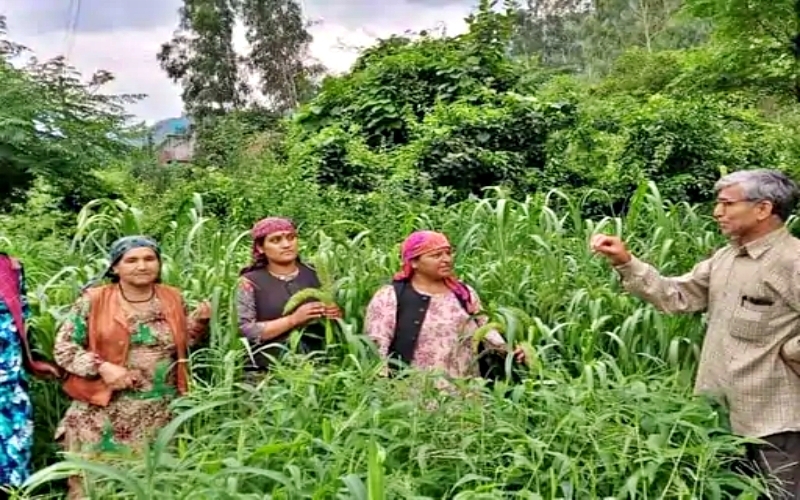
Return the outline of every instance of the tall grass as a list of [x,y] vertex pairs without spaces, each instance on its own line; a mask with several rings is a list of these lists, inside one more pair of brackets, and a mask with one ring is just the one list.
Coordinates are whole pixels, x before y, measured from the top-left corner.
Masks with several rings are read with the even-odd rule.
[[[622,235],[639,256],[671,274],[683,273],[722,242],[701,208],[666,203],[652,184],[637,191],[626,217],[595,221],[583,219],[580,202],[555,191],[542,198],[513,201],[497,195],[423,213],[397,211],[397,218],[415,229],[430,228],[445,231],[456,246],[457,272],[479,291],[487,311],[504,326],[510,341],[530,344],[535,360],[522,385],[481,388],[467,382],[462,397],[444,397],[432,389],[430,378],[419,373],[402,380],[381,379],[374,354],[361,334],[364,309],[373,292],[400,266],[394,231],[344,220],[321,227],[303,227],[302,236],[306,260],[325,259],[336,277],[340,304],[346,312],[344,345],[321,360],[290,356],[265,383],[255,388],[238,382],[243,347],[236,329],[233,296],[237,270],[248,258],[247,230],[203,215],[202,197],[196,196],[186,214],[159,237],[164,249],[164,281],[181,286],[190,301],[211,298],[216,312],[208,345],[193,354],[196,377],[193,393],[175,403],[180,416],[163,431],[147,456],[114,464],[85,464],[74,458],[53,464],[52,431],[66,404],[57,387],[47,383],[35,383],[38,465],[51,464],[32,478],[26,494],[46,496],[47,484],[79,467],[98,480],[94,498],[505,498],[724,498],[757,488],[730,472],[730,461],[740,454],[741,442],[726,434],[724,416],[690,395],[689,382],[698,359],[703,326],[701,317],[667,317],[621,291],[612,270],[588,251],[588,238],[600,231]],[[24,260],[29,271],[35,341],[45,355],[51,351],[55,329],[83,283],[105,266],[104,249],[118,236],[146,231],[141,211],[120,202],[96,201],[82,211],[73,240],[61,246],[14,237],[5,244]]]

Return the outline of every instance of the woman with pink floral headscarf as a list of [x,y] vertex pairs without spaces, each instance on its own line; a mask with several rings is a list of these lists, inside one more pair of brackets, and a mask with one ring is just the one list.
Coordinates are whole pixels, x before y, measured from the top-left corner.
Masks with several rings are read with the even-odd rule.
[[329,306],[317,301],[307,301],[290,314],[284,315],[283,310],[290,297],[302,289],[321,287],[316,271],[299,261],[297,231],[295,225],[288,219],[277,217],[268,217],[257,222],[251,230],[252,244],[252,263],[241,271],[237,294],[238,321],[241,334],[248,340],[251,348],[250,361],[244,366],[247,372],[263,373],[268,370],[271,358],[280,354],[291,333],[298,328],[303,328],[303,335],[300,341],[300,352],[324,351],[324,328],[316,322],[322,318],[336,319],[342,316],[338,306]]
[[[479,372],[470,334],[486,323],[486,317],[475,317],[481,307],[479,298],[474,289],[456,278],[453,273],[453,259],[451,246],[445,235],[431,231],[420,231],[411,234],[403,243],[401,251],[404,268],[394,276],[394,283],[378,290],[368,305],[365,321],[366,334],[376,343],[380,355],[385,358],[398,358],[417,368],[440,370],[450,377],[478,376]],[[506,342],[497,331],[491,331],[485,340],[493,349],[504,351]],[[515,355],[517,362],[525,359],[522,350],[517,348]]]

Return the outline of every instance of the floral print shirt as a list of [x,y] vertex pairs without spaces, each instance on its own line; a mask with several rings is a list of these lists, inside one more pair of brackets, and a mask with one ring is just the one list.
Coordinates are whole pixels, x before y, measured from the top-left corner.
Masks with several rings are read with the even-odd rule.
[[[130,348],[125,367],[137,373],[140,384],[136,387],[115,392],[108,406],[102,407],[87,404],[81,401],[73,401],[56,430],[55,438],[65,449],[75,452],[114,452],[138,447],[158,429],[167,424],[173,416],[168,404],[177,395],[174,366],[176,350],[171,329],[159,301],[155,298],[146,311],[132,310],[123,303],[122,308],[128,321]],[[91,301],[84,295],[77,300],[67,318],[58,331],[54,348],[54,356],[59,365],[69,372],[80,376],[89,377],[97,375],[99,366],[103,360],[88,350],[88,329]],[[190,347],[196,345],[205,330],[204,323],[194,319],[187,313],[187,339]]]
[[[23,366],[22,344],[12,315],[4,301],[0,299],[0,485],[21,486],[29,476],[33,442],[33,425],[31,400],[23,383],[27,376]],[[24,275],[20,275],[20,291],[25,321],[31,316],[26,294]]]
[[[23,364],[22,344],[13,317],[6,304],[0,299],[0,384],[16,383],[25,379],[26,375]],[[26,322],[30,317],[30,309],[26,294],[27,293],[24,275],[24,271],[19,271],[23,273],[20,277],[20,295],[22,303],[23,315]]]
[[[440,370],[452,377],[477,376],[478,372],[475,354],[472,349],[472,333],[487,322],[486,318],[482,317],[468,322],[469,316],[453,293],[448,292],[431,296],[430,304],[422,324],[412,362],[413,367],[425,369]],[[368,305],[365,321],[366,334],[375,342],[382,357],[386,357],[390,346],[393,340],[396,321],[397,301],[395,291],[390,284],[378,290]],[[496,331],[491,331],[485,340],[497,347],[505,344],[503,337]],[[480,300],[473,288],[468,287],[472,300],[480,311]]]

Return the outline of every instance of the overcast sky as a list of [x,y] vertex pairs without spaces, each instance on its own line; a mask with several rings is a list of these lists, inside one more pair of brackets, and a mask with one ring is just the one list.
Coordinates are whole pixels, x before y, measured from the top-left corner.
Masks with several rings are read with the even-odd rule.
[[[0,13],[6,15],[11,39],[32,49],[41,60],[66,53],[71,63],[87,76],[99,69],[110,70],[118,79],[107,90],[116,93],[143,93],[148,95],[147,99],[131,107],[130,111],[140,118],[149,121],[181,115],[180,89],[169,80],[159,66],[156,56],[161,44],[169,40],[178,22],[177,12],[183,0],[81,0],[74,31],[69,29],[76,0],[1,0]],[[417,30],[444,25],[450,34],[464,31],[464,18],[478,1],[470,0],[301,0],[309,19],[320,21],[312,30],[314,42],[311,48],[312,55],[334,71],[346,71],[357,55],[342,46],[368,46],[375,38],[403,32],[408,29]],[[236,44],[244,44],[243,33],[236,33]]]

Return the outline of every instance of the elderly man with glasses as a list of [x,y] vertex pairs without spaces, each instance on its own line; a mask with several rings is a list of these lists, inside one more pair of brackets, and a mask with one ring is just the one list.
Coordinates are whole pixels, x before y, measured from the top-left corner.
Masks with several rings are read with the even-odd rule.
[[591,241],[592,250],[607,257],[618,273],[626,290],[666,313],[707,312],[708,322],[695,387],[697,393],[711,396],[725,404],[730,413],[731,427],[736,434],[760,439],[762,443],[749,448],[750,457],[759,470],[770,477],[772,498],[800,499],[800,347],[800,241],[789,233],[785,224],[798,202],[798,186],[783,173],[771,170],[744,170],[725,175],[714,185],[717,196],[714,217],[729,243],[681,277],[664,277],[653,267],[632,256],[618,237],[597,234]]

